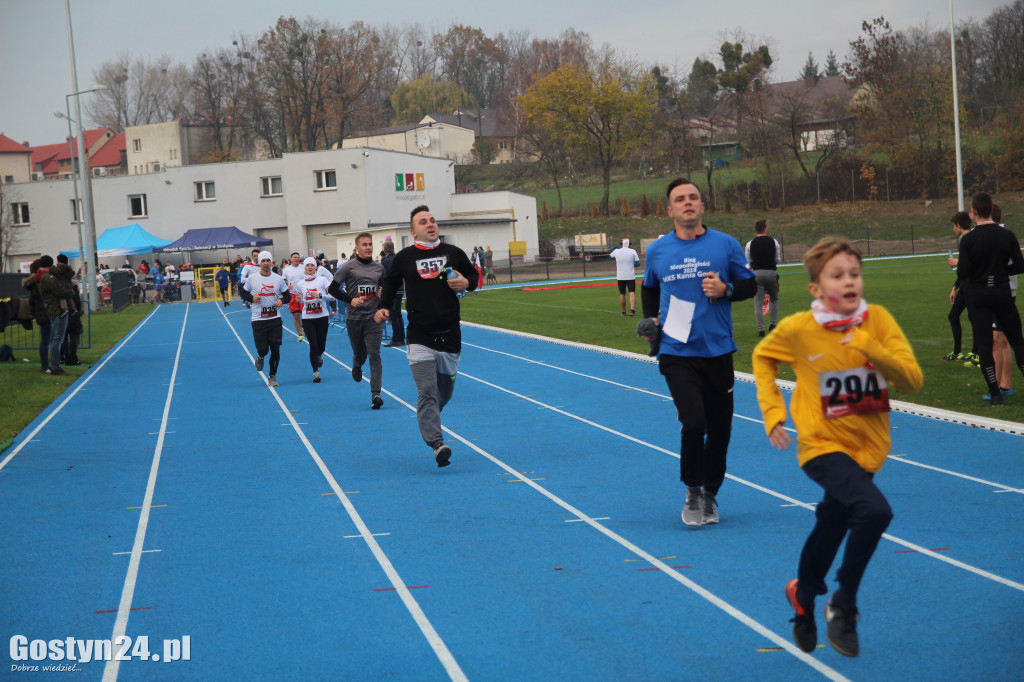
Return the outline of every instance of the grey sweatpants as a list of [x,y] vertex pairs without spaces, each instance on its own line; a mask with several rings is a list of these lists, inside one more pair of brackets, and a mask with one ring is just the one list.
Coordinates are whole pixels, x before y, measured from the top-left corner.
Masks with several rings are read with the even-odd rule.
[[353,365],[361,367],[369,358],[371,395],[377,395],[381,392],[382,378],[382,365],[380,351],[383,333],[383,325],[374,321],[372,317],[365,319],[346,319],[346,327],[353,353]]
[[410,344],[408,348],[408,358],[412,375],[417,388],[417,419],[421,435],[426,444],[433,448],[444,442],[440,416],[443,409],[453,395],[460,354],[438,351],[419,344]]
[[755,320],[759,331],[764,331],[763,308],[763,302],[766,291],[770,298],[770,326],[775,327],[778,318],[779,278],[777,271],[773,270],[754,270],[757,286],[757,290],[754,299]]

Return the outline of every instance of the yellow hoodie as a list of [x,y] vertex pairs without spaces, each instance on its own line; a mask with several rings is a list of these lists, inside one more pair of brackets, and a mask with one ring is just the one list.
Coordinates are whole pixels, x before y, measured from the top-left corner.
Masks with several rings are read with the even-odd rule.
[[909,343],[891,314],[881,306],[869,304],[867,319],[857,327],[850,343],[844,346],[839,341],[849,332],[825,329],[815,320],[811,310],[784,318],[776,329],[757,345],[753,353],[753,366],[758,396],[767,434],[787,418],[785,401],[776,383],[778,362],[790,365],[797,376],[790,407],[797,432],[797,455],[800,466],[818,455],[839,451],[849,455],[870,473],[881,469],[891,446],[888,412],[888,383],[911,394],[922,388],[923,376]]

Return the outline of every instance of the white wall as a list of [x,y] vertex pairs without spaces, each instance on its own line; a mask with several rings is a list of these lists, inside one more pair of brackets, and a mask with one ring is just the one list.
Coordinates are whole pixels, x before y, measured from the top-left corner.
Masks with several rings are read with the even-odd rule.
[[[273,233],[275,256],[350,241],[354,234],[370,228],[377,243],[389,233],[399,247],[407,234],[411,208],[426,203],[439,220],[451,219],[453,212],[498,210],[484,217],[500,217],[505,209],[515,208],[517,237],[535,251],[537,244],[535,200],[510,192],[455,194],[453,163],[445,159],[372,149],[352,149],[286,154],[280,159],[175,167],[149,174],[91,179],[97,237],[109,228],[137,223],[156,237],[176,241],[187,229],[233,226],[250,233]],[[31,225],[19,229],[20,244],[6,265],[8,270],[23,257],[78,248],[77,227],[72,221],[73,184],[70,180],[5,185],[30,205]],[[506,250],[513,231],[507,223],[502,226],[459,227],[445,230],[446,238],[467,249],[490,244],[496,252]],[[280,175],[282,179],[283,197],[261,197],[260,177]],[[338,187],[329,191],[316,191],[314,170],[335,169]],[[214,181],[216,196],[214,201],[195,201],[195,181]],[[145,218],[130,216],[129,195],[146,194],[148,214]],[[323,248],[334,259],[338,249]],[[405,188],[406,173],[411,179],[411,188]],[[401,173],[401,183],[396,188],[396,175]],[[348,236],[324,233],[346,231]]]

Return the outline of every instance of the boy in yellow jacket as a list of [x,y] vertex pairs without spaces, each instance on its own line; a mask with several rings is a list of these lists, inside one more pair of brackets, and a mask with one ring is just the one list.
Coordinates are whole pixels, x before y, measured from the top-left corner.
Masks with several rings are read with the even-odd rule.
[[779,362],[791,365],[797,377],[790,408],[797,435],[797,457],[802,470],[824,489],[824,498],[816,507],[816,523],[801,552],[797,577],[786,586],[786,596],[795,612],[793,635],[799,649],[811,653],[817,646],[817,629],[813,613],[815,596],[828,593],[825,579],[844,538],[848,535],[845,554],[837,574],[838,588],[825,607],[828,641],[841,655],[856,656],[860,653],[857,632],[857,593],[864,571],[892,517],[891,507],[873,481],[873,474],[881,469],[890,449],[888,385],[913,393],[920,389],[924,379],[908,341],[891,315],[881,306],[867,304],[862,297],[861,254],[847,239],[825,238],[807,252],[804,262],[810,276],[811,310],[788,317],[753,350],[753,364],[758,396],[769,440],[778,449],[787,449],[792,441],[785,429],[787,415],[785,402],[775,381]]

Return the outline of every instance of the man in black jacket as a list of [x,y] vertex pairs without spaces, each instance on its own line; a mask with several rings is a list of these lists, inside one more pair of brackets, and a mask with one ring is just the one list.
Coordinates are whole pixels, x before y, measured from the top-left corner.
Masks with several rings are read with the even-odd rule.
[[990,405],[996,406],[1004,404],[996,375],[993,351],[992,322],[996,320],[1005,334],[1020,370],[1024,375],[1024,340],[1020,316],[1010,291],[1009,275],[1024,273],[1024,255],[1014,234],[991,219],[993,201],[988,193],[980,192],[972,197],[970,215],[976,227],[961,238],[957,270],[960,283],[967,286],[967,307],[984,378],[989,389]]
[[408,359],[417,390],[417,418],[421,436],[432,449],[438,467],[448,466],[452,450],[444,443],[440,417],[441,412],[452,396],[461,350],[460,307],[459,294],[477,287],[477,273],[466,254],[460,248],[441,242],[437,222],[427,206],[418,206],[411,211],[411,231],[415,242],[398,253],[383,281],[381,300],[375,319],[378,323],[389,319],[391,306],[398,290],[404,283],[408,321],[406,336],[408,343]]

